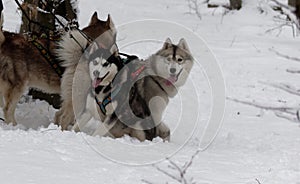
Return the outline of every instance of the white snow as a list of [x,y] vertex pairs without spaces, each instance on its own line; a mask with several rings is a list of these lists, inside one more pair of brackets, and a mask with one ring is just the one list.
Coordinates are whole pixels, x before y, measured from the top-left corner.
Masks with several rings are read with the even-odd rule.
[[[55,110],[45,102],[37,101],[17,104],[16,117],[19,125],[14,127],[0,123],[0,183],[19,184],[61,183],[65,184],[98,183],[142,183],[142,179],[156,183],[176,182],[156,170],[150,163],[163,160],[165,156],[172,155],[171,159],[180,165],[184,164],[197,149],[212,108],[212,95],[205,67],[200,61],[211,56],[205,45],[197,45],[196,40],[186,39],[198,62],[192,72],[189,83],[183,87],[181,95],[172,100],[163,118],[170,126],[173,134],[171,142],[165,143],[158,139],[152,141],[140,142],[128,137],[116,139],[92,137],[84,133],[61,132],[59,128],[52,124]],[[131,34],[125,30],[127,23],[139,20],[151,19],[169,21],[182,25],[203,39],[218,60],[226,83],[226,96],[239,99],[252,100],[268,105],[298,106],[300,98],[264,84],[261,82],[284,82],[300,88],[298,74],[286,73],[287,69],[300,69],[299,63],[277,56],[270,48],[295,57],[299,57],[300,47],[300,37],[294,38],[290,27],[285,27],[281,30],[267,31],[279,25],[271,9],[267,8],[266,0],[244,0],[243,7],[240,11],[231,11],[223,15],[225,10],[221,8],[214,10],[201,7],[202,21],[196,15],[190,14],[186,0],[157,0],[145,1],[135,0],[119,1],[115,0],[105,1],[90,0],[86,1],[81,0],[79,4],[81,28],[86,26],[93,12],[97,11],[102,20],[106,18],[109,12],[118,28],[118,43],[122,44],[143,37],[140,32],[151,33],[151,30],[137,30]],[[224,121],[218,135],[212,144],[197,156],[186,175],[199,183],[220,184],[252,184],[285,184],[300,184],[300,133],[299,124],[278,118],[272,112],[263,112],[259,109],[235,103],[227,100]],[[167,36],[165,30],[153,33],[157,37],[155,41],[146,41],[125,47],[121,50],[145,58],[161,47],[162,42]],[[5,30],[16,31],[20,23],[20,15],[13,0],[4,0]],[[176,29],[169,28],[169,36],[177,43],[180,36]],[[166,168],[166,161],[158,163],[159,167]],[[183,112],[183,121],[178,120],[178,114]],[[182,106],[186,109],[179,108],[182,101],[189,102]],[[267,12],[260,13],[258,6]],[[4,117],[1,111],[0,117]],[[194,121],[198,117],[200,121]]]

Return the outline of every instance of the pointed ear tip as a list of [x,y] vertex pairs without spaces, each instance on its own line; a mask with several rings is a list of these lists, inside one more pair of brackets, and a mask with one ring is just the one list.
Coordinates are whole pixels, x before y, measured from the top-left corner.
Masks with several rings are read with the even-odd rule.
[[93,16],[98,16],[97,12],[96,10],[93,14]]
[[186,42],[186,41],[183,37],[182,39],[181,37],[180,42]]
[[112,19],[110,14],[108,14],[107,19],[107,21],[111,21]]
[[168,37],[165,41],[165,43],[170,44],[172,44],[172,40]]

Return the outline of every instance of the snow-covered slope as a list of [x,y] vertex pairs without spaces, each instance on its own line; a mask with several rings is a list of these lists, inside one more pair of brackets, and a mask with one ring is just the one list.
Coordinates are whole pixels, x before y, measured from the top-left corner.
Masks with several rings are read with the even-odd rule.
[[[172,100],[163,119],[170,125],[173,132],[172,142],[163,143],[158,138],[152,142],[140,142],[128,137],[115,140],[108,138],[92,137],[83,133],[61,132],[58,127],[51,124],[55,110],[44,102],[37,101],[18,105],[16,117],[20,125],[13,127],[4,124],[0,124],[0,183],[18,184],[23,183],[115,183],[142,183],[142,179],[156,183],[176,182],[158,171],[151,165],[147,164],[162,160],[166,154],[175,153],[170,159],[182,166],[188,160],[197,149],[201,139],[203,128],[208,120],[212,104],[211,89],[203,68],[199,62],[192,71],[191,80],[196,85],[195,89],[189,84],[182,89],[183,95]],[[90,16],[96,10],[103,20],[109,12],[119,29],[126,23],[138,20],[155,19],[174,22],[182,25],[196,34],[203,39],[216,57],[221,67],[226,84],[226,96],[239,99],[254,100],[267,105],[284,105],[295,106],[299,105],[300,98],[263,84],[265,82],[283,82],[298,86],[298,74],[286,73],[287,68],[300,69],[299,63],[288,60],[278,56],[270,49],[274,49],[293,56],[299,56],[300,37],[293,38],[291,27],[284,27],[279,35],[278,30],[266,31],[278,26],[273,17],[274,13],[266,7],[263,0],[255,1],[245,0],[243,9],[239,11],[233,11],[223,15],[224,9],[210,10],[204,7],[200,8],[202,20],[193,14],[189,14],[188,2],[183,0],[159,0],[143,1],[135,0],[119,1],[113,0],[109,1],[81,0],[79,4],[80,14],[80,25],[84,26],[88,24]],[[227,101],[223,125],[217,137],[211,146],[199,154],[186,175],[199,183],[212,183],[222,184],[226,183],[271,184],[291,183],[296,184],[300,182],[300,133],[299,124],[279,118],[268,112],[263,112],[255,108]],[[197,95],[199,100],[199,108],[193,105],[187,107],[193,110],[197,109],[199,116],[199,123],[195,132],[191,132],[194,122],[179,122],[180,128],[176,124],[178,120],[177,115],[181,111],[177,108],[181,100],[193,99],[197,102]],[[9,0],[4,0],[5,29],[13,31],[17,30],[20,22],[19,14],[13,1]],[[144,42],[141,47],[139,44],[122,49],[145,58],[161,47],[161,43],[153,42]],[[190,46],[200,63],[203,50],[196,51],[203,46],[192,44]],[[122,43],[136,35],[127,35],[120,29],[118,35],[118,42]],[[186,119],[191,120],[195,119],[195,114],[187,114]],[[164,169],[167,162],[163,161],[157,164]],[[267,12],[261,13],[258,8],[264,8]],[[170,36],[178,30],[170,29]],[[191,134],[193,138],[187,140]],[[165,38],[156,38],[160,41]],[[176,42],[179,38],[173,38]],[[175,173],[171,168],[170,172]]]

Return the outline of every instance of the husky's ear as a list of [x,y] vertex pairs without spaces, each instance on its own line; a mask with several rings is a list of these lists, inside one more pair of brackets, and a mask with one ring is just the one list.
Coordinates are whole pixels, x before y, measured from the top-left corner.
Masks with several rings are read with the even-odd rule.
[[97,12],[94,12],[94,13],[91,18],[89,25],[93,25],[97,23],[99,21],[98,17]]
[[167,49],[171,47],[172,47],[172,42],[170,38],[167,38],[166,41],[165,41],[162,49]]
[[106,23],[109,28],[114,29],[115,27],[115,26],[109,13],[108,15],[108,19],[107,17]]
[[189,51],[189,47],[188,47],[187,43],[184,38],[181,38],[177,46],[182,49],[187,50],[185,51]]

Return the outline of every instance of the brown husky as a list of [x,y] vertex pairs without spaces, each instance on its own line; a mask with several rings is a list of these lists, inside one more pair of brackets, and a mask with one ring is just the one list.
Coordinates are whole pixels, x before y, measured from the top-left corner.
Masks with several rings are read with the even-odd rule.
[[[14,114],[16,106],[21,96],[27,88],[36,88],[48,93],[61,93],[61,86],[60,77],[32,43],[28,41],[29,38],[21,34],[12,33],[1,30],[0,39],[1,48],[0,49],[0,98],[4,97],[4,102],[3,107],[5,122],[8,123],[12,123],[16,125]],[[89,38],[94,39],[100,35],[110,29],[113,24],[109,15],[106,21],[99,20],[96,11],[92,17],[89,25],[81,31]],[[56,46],[56,42],[50,41],[50,51],[54,51]],[[48,41],[40,39],[37,41],[42,45],[46,45]],[[70,116],[74,116],[73,111]],[[89,44],[86,39],[86,44]],[[3,33],[4,37],[1,36]]]

